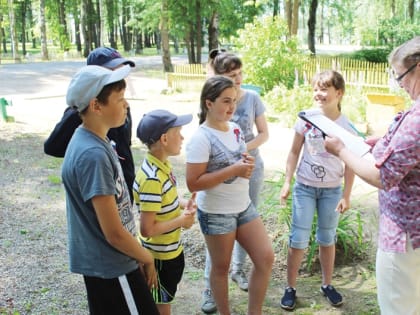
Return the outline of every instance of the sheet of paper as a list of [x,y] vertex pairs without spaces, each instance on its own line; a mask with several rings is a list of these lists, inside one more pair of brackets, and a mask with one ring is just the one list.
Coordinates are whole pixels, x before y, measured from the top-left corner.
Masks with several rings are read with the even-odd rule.
[[334,122],[322,114],[320,110],[316,109],[312,109],[299,112],[298,116],[304,120],[310,123],[326,135],[331,136],[335,136],[341,139],[346,146],[348,148],[357,155],[362,156],[367,156],[370,150],[370,146],[364,142],[364,139],[351,133]]

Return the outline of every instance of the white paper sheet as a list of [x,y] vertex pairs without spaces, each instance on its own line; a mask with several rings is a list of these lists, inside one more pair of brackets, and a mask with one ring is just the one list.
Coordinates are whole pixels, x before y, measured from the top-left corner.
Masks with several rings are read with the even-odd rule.
[[337,124],[335,122],[323,115],[321,111],[317,109],[311,109],[299,112],[298,116],[304,120],[310,123],[326,135],[331,136],[335,136],[341,139],[348,149],[360,156],[366,156],[370,150],[370,146],[364,142],[364,139],[351,133]]

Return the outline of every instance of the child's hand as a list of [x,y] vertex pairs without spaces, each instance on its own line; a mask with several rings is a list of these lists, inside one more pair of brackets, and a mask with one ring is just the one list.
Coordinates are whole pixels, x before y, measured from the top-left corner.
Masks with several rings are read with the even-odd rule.
[[342,214],[347,211],[350,207],[350,202],[344,198],[342,198],[339,202],[336,208],[336,212],[338,212]]
[[190,199],[188,200],[186,205],[184,209],[184,214],[189,215],[195,215],[197,208],[197,206],[195,200],[196,196],[196,192],[193,192]]
[[287,199],[289,195],[290,191],[290,183],[287,183],[285,182],[280,192],[280,196],[279,200],[280,202],[280,206],[285,207],[287,203]]
[[154,264],[154,260],[152,263],[144,264],[140,264],[140,268],[143,273],[144,276],[149,289],[157,288],[158,286],[157,273]]
[[244,153],[242,154],[243,158],[239,160],[234,164],[237,168],[237,172],[236,176],[245,178],[249,179],[251,177],[253,169],[254,169],[254,157],[248,154],[248,153]]
[[371,137],[367,137],[365,140],[365,143],[371,146],[372,147],[374,147],[376,143],[380,138],[381,137],[373,136],[369,136]]

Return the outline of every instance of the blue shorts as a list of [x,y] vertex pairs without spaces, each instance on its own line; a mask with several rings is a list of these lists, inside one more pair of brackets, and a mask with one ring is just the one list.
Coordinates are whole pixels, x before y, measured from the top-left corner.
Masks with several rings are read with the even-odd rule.
[[289,247],[300,249],[305,249],[308,245],[315,211],[317,211],[318,218],[316,232],[316,240],[320,246],[330,246],[336,243],[336,229],[338,225],[339,217],[339,213],[335,211],[339,201],[342,197],[342,191],[341,186],[330,188],[319,188],[306,185],[296,182],[293,191],[291,232],[289,242]]
[[239,213],[227,214],[216,214],[204,212],[199,209],[197,211],[197,215],[202,233],[206,235],[215,235],[226,234],[236,230],[240,226],[249,222],[259,217],[257,210],[251,202],[247,209]]

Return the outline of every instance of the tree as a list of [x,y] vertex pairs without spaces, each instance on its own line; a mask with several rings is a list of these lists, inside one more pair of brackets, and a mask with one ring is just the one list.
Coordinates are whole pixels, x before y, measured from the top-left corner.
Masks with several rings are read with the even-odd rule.
[[12,49],[12,53],[15,63],[20,63],[21,59],[18,52],[18,42],[16,29],[15,20],[15,16],[14,9],[13,0],[8,0],[9,17],[10,33]]
[[170,50],[169,43],[169,32],[168,28],[169,16],[168,8],[169,4],[168,5],[168,0],[162,0],[162,6],[161,23],[160,28],[162,39],[162,59],[165,73],[166,72],[173,72],[173,66],[171,60]]
[[41,54],[42,60],[48,60],[49,58],[48,54],[47,41],[46,21],[45,14],[45,0],[40,0],[40,22],[41,42]]
[[285,3],[285,16],[287,23],[289,32],[289,36],[296,35],[297,35],[299,11],[300,0],[286,0]]
[[311,0],[310,7],[308,23],[308,48],[312,54],[316,55],[315,43],[315,39],[316,19],[316,13],[318,4],[318,0]]

